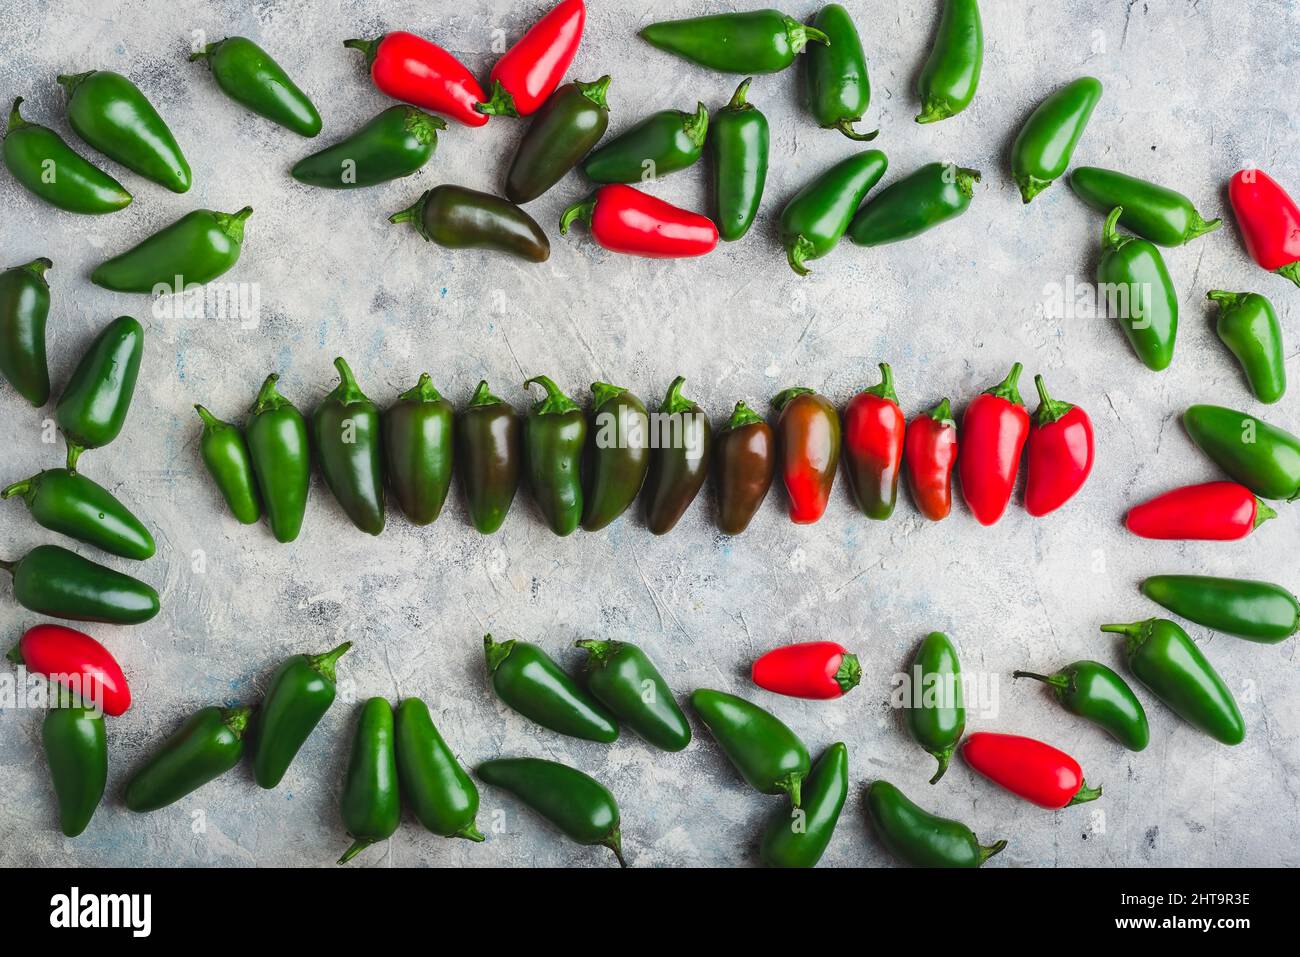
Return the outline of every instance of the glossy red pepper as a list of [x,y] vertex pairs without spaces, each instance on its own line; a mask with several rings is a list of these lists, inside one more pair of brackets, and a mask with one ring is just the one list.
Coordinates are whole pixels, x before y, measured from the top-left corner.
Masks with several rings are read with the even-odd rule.
[[839,459],[841,446],[841,429],[839,417],[831,403],[824,397],[807,388],[797,387],[785,390],[771,401],[780,412],[776,430],[778,436],[780,469],[789,499],[789,514],[791,521],[797,524],[812,524],[821,517],[828,503]]
[[1126,527],[1137,536],[1151,539],[1228,541],[1242,539],[1266,520],[1276,517],[1276,512],[1244,486],[1234,482],[1218,481],[1174,489],[1132,508],[1126,518]]
[[86,706],[98,704],[108,716],[121,716],[131,705],[130,690],[119,664],[105,647],[90,636],[70,628],[56,625],[39,625],[29,629],[8,656],[15,664],[21,664],[30,672],[43,675],[77,694]]
[[817,700],[838,698],[854,688],[860,682],[861,672],[858,658],[836,642],[818,641],[787,645],[764,654],[753,663],[751,673],[754,683],[769,691],[789,696]]
[[489,101],[477,105],[478,111],[485,114],[524,117],[535,113],[560,84],[576,53],[582,36],[586,13],[584,0],[563,0],[529,29],[495,64],[490,74],[491,94]]
[[907,422],[895,394],[892,370],[887,363],[880,363],[882,382],[859,393],[846,406],[843,423],[843,450],[847,474],[855,500],[864,514],[871,518],[881,520],[889,518],[895,508]]
[[1234,174],[1229,185],[1229,199],[1248,252],[1261,267],[1280,274],[1300,286],[1300,209],[1285,190],[1262,170],[1244,169]]
[[1102,795],[1102,787],[1088,788],[1079,764],[1067,754],[1038,740],[1016,735],[979,732],[968,736],[962,746],[963,757],[974,770],[1016,795],[1041,807],[1053,810],[1094,800]]
[[382,92],[389,96],[441,114],[472,127],[484,126],[489,117],[476,108],[486,99],[483,89],[470,71],[446,50],[414,34],[398,31],[386,34],[375,40],[352,39],[343,42],[345,47],[357,49],[365,53],[374,84]]
[[951,476],[958,458],[958,435],[956,423],[951,414],[949,398],[944,398],[936,407],[925,413],[914,417],[907,427],[904,448],[904,463],[907,482],[916,506],[926,518],[937,521],[947,517],[951,510],[952,496]]
[[1036,517],[1045,515],[1060,507],[1078,492],[1089,476],[1095,457],[1095,444],[1092,424],[1086,412],[1078,406],[1052,399],[1046,389],[1043,377],[1037,374],[1035,382],[1040,398],[1026,446],[1027,474],[1025,501],[1027,512]]
[[610,251],[652,258],[672,258],[700,256],[714,249],[718,241],[718,230],[710,218],[680,208],[624,184],[611,184],[600,187],[589,198],[568,208],[561,217],[560,230],[564,235],[574,221],[580,219],[589,226],[592,236],[599,245]]
[[967,408],[961,424],[962,453],[958,465],[964,499],[978,521],[985,526],[995,524],[1002,516],[1010,500],[1018,472],[1020,457],[1029,432],[1030,419],[1017,388],[1022,366],[1018,361],[1002,382],[980,394]]

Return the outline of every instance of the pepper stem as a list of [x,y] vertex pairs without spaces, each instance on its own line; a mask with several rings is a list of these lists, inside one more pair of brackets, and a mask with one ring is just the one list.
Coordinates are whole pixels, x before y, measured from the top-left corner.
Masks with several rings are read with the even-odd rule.
[[539,384],[545,390],[546,395],[534,404],[534,413],[541,415],[563,414],[580,409],[578,404],[561,391],[554,381],[542,374],[525,381],[524,388]]
[[793,18],[786,15],[784,21],[791,47],[798,53],[802,52],[810,40],[829,46],[831,41],[828,35],[822,31],[809,25],[801,23]]
[[366,397],[360,388],[353,373],[345,359],[339,355],[334,361],[334,365],[340,377],[340,382],[334,391],[333,398],[343,404],[350,404],[360,401],[366,401]]
[[63,87],[70,98],[78,85],[86,78],[96,71],[87,71],[79,74],[65,75],[58,75],[55,81]]
[[1004,850],[1007,845],[1007,840],[1000,840],[991,845],[985,846],[981,845],[978,852],[979,860],[977,866],[982,864],[992,857]]
[[476,828],[476,823],[472,821],[459,830],[455,832],[453,836],[466,839],[475,842],[484,842],[485,836]]
[[879,128],[868,133],[863,133],[858,131],[853,128],[853,124],[857,122],[861,118],[853,119],[845,118],[837,122],[833,127],[847,137],[852,140],[860,142],[866,142],[874,140],[879,134]]
[[0,491],[0,500],[6,500],[17,495],[26,495],[32,487],[32,479],[30,478],[11,485]]
[[1100,626],[1101,632],[1121,634],[1125,636],[1125,652],[1130,655],[1144,642],[1143,632],[1146,622],[1136,622],[1127,624],[1108,624]]
[[847,693],[859,684],[861,677],[861,667],[857,656],[846,652],[842,657],[840,665],[834,677],[842,693]]
[[697,102],[697,109],[695,114],[688,116],[683,123],[683,130],[692,143],[698,148],[703,146],[706,139],[709,123],[709,114],[707,106],[702,102]]
[[1256,513],[1252,528],[1258,528],[1260,524],[1266,521],[1277,517],[1277,512],[1261,499],[1256,496]]
[[979,182],[982,174],[978,170],[967,168],[957,167],[955,171],[955,182],[961,192],[968,197],[972,197],[974,190],[974,183]]
[[946,104],[936,99],[927,99],[923,104],[922,111],[914,118],[918,124],[928,124],[948,118],[953,115]]
[[575,641],[574,646],[589,652],[588,664],[590,665],[603,660],[608,654],[611,649],[612,642],[587,639]]
[[1115,207],[1108,215],[1103,228],[1102,246],[1104,251],[1119,249],[1127,240],[1117,232],[1116,226],[1123,212],[1123,207]]
[[1300,286],[1300,260],[1283,266],[1274,271],[1278,274],[1290,280],[1298,286]]
[[1066,676],[1057,674],[1047,675],[1018,670],[1013,672],[1013,678],[1018,679],[1024,677],[1033,679],[1050,685],[1055,688],[1064,689],[1068,686],[1069,680]]
[[336,670],[337,660],[354,646],[350,640],[345,642],[328,652],[308,657],[308,665],[329,681],[333,683],[336,679]]
[[68,442],[67,448],[66,467],[69,472],[76,472],[76,468],[80,457],[86,449],[72,442]]
[[379,45],[383,38],[382,37],[373,40],[357,39],[350,39],[343,41],[343,47],[354,49],[361,51],[366,57],[368,65],[372,64],[376,56]]
[[6,132],[10,132],[23,126],[28,125],[27,121],[20,116],[20,106],[23,102],[24,98],[20,96],[14,100],[9,117]]
[[284,404],[286,400],[278,393],[277,386],[279,375],[273,372],[266,378],[257,395],[250,414],[257,415],[270,410],[278,408]]
[[247,206],[232,214],[227,214],[218,212],[213,214],[218,228],[223,232],[235,243],[243,243],[245,222],[254,210],[251,206]]
[[732,414],[726,426],[726,430],[734,430],[748,425],[760,423],[765,420],[742,400],[737,402]]
[[596,198],[594,194],[584,200],[574,204],[565,209],[560,220],[560,233],[565,236],[574,221],[580,220],[589,227],[592,221],[596,205]]
[[778,411],[783,410],[786,405],[795,398],[801,395],[808,394],[815,394],[815,390],[807,387],[791,387],[779,393],[771,400],[772,404]]
[[347,863],[364,850],[375,843],[372,839],[360,838],[355,840],[352,844],[336,862],[339,866]]
[[7,660],[17,665],[24,665],[25,661],[22,655],[20,644],[16,644],[5,656]]
[[698,407],[695,402],[684,397],[681,393],[686,379],[682,376],[678,376],[673,380],[668,389],[659,410],[661,413],[676,414],[680,413],[698,411]]
[[952,417],[950,402],[949,397],[944,397],[936,406],[927,413],[929,417],[939,422],[955,423]]
[[574,81],[574,85],[578,88],[579,92],[597,106],[603,109],[607,109],[607,93],[611,80],[611,76],[607,74],[591,82]]
[[502,400],[491,393],[486,380],[481,380],[471,398],[468,404],[468,408],[473,408],[486,405],[501,404]]
[[194,408],[200,417],[203,424],[206,430],[216,430],[225,424],[210,413],[210,411],[200,404],[195,404]]
[[896,394],[892,369],[888,363],[880,363],[879,367],[882,377],[881,382],[874,386],[864,389],[863,392],[885,399],[897,405],[898,401]]
[[219,43],[208,44],[201,50],[195,51],[190,54],[188,59],[191,63],[202,59],[207,59],[215,50]]
[[398,402],[413,402],[427,403],[442,401],[442,396],[433,384],[431,377],[428,373],[421,373],[416,385],[398,396]]
[[1044,378],[1040,373],[1033,379],[1040,398],[1040,404],[1035,414],[1035,420],[1039,427],[1058,421],[1075,407],[1071,404],[1053,399],[1047,391]]
[[932,756],[935,757],[938,763],[938,768],[928,783],[932,785],[936,784],[944,775],[949,766],[955,745],[936,752],[931,752]]
[[489,98],[486,102],[476,103],[474,108],[479,112],[491,116],[503,116],[518,118],[519,114],[512,95],[499,80],[494,80]]
[[806,260],[810,258],[815,251],[814,244],[800,233],[787,247],[787,259],[790,266],[795,273],[801,276],[807,276],[811,271],[805,264]]
[[1018,381],[1023,369],[1023,365],[1017,361],[1013,365],[1006,378],[997,385],[984,391],[986,394],[1005,399],[1015,405],[1023,406],[1024,402],[1018,390]]
[[1192,215],[1192,223],[1188,230],[1184,243],[1188,242],[1198,237],[1214,231],[1219,228],[1222,222],[1221,218],[1215,218],[1207,221],[1194,209]]
[[426,191],[413,205],[391,215],[387,220],[392,224],[397,224],[409,222],[414,222],[423,234],[420,219],[425,200],[428,195]]
[[798,809],[801,803],[801,795],[802,775],[797,772],[792,772],[776,782],[776,786],[780,789],[786,791],[790,797],[793,808]]
[[1207,299],[1211,300],[1221,307],[1225,311],[1236,306],[1243,299],[1249,294],[1247,293],[1238,293],[1221,290],[1211,290],[1207,292]]
[[754,77],[748,77],[741,82],[735,90],[728,104],[724,107],[724,111],[731,112],[739,112],[754,109],[753,105],[747,102],[747,94]]
[[602,382],[593,382],[590,388],[593,395],[593,409],[598,409],[611,399],[627,392],[626,388]]
[[488,670],[491,675],[509,655],[513,648],[514,640],[497,643],[493,639],[490,633],[484,636],[484,646]]
[[608,847],[615,855],[621,868],[626,868],[628,865],[623,855],[621,843],[621,833],[616,827],[602,843],[602,846]]
[[1103,792],[1103,787],[1099,786],[1095,788],[1091,788],[1087,785],[1085,780],[1079,790],[1066,806],[1072,806],[1092,801],[1101,797]]
[[241,738],[247,728],[252,712],[252,707],[242,706],[233,708],[222,709],[221,716],[222,722],[237,738]]

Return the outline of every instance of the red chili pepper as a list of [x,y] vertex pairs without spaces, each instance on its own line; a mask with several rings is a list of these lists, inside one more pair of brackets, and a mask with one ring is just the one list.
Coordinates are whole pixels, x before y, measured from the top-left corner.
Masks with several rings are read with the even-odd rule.
[[1126,518],[1126,527],[1137,536],[1151,539],[1228,541],[1243,539],[1266,520],[1276,517],[1276,512],[1244,486],[1234,482],[1218,481],[1175,489],[1132,508]]
[[488,116],[476,109],[486,99],[483,89],[470,71],[446,50],[414,34],[398,31],[386,34],[375,40],[344,40],[344,46],[360,50],[365,53],[374,84],[386,95],[439,113],[472,127],[478,127],[488,123]]
[[1068,754],[1035,739],[1015,735],[978,732],[967,737],[962,747],[962,753],[967,763],[980,774],[1013,793],[1041,807],[1053,810],[1094,800],[1102,795],[1102,787],[1088,788],[1079,764]]
[[923,515],[934,521],[942,520],[950,514],[952,499],[951,475],[958,458],[958,436],[956,423],[951,416],[949,398],[944,398],[935,408],[914,418],[907,428],[904,449],[904,459],[908,484],[915,503]]
[[906,428],[905,418],[896,397],[892,370],[887,363],[880,363],[882,382],[855,395],[845,409],[843,425],[846,471],[855,500],[864,514],[873,519],[882,520],[891,517],[895,506]]
[[855,688],[860,681],[861,671],[857,657],[835,642],[819,641],[794,644],[768,652],[754,662],[752,668],[752,679],[758,686],[776,693],[794,697],[818,700],[838,698]]
[[564,235],[575,220],[581,220],[587,224],[595,241],[610,251],[652,258],[672,258],[698,256],[710,252],[718,243],[718,233],[715,224],[707,217],[679,208],[624,184],[611,184],[600,187],[591,197],[566,209],[561,218],[560,231]]
[[529,116],[537,110],[560,84],[577,50],[582,36],[586,13],[583,0],[563,0],[529,29],[496,63],[490,74],[491,96],[488,101],[477,105],[477,109],[483,114],[516,117]]
[[830,401],[808,388],[794,387],[783,391],[771,401],[780,412],[776,430],[778,436],[781,473],[790,500],[789,513],[791,521],[797,524],[812,524],[821,517],[828,503],[840,455],[841,431],[839,416]]
[[1300,286],[1300,209],[1284,189],[1263,171],[1255,169],[1243,169],[1234,174],[1229,184],[1229,198],[1248,252],[1261,267],[1278,273]]
[[1004,381],[980,394],[965,411],[961,429],[962,454],[958,464],[964,500],[982,525],[992,525],[1000,519],[1010,500],[1019,468],[1020,457],[1029,432],[1029,415],[1018,392],[1017,381],[1023,369],[1017,361]]
[[107,649],[94,639],[84,633],[59,625],[40,625],[29,629],[8,656],[15,663],[24,665],[31,672],[43,675],[77,694],[88,705],[97,703],[108,716],[122,715],[131,705],[130,691],[120,666]]
[[1093,465],[1095,454],[1094,434],[1089,416],[1078,406],[1052,399],[1047,392],[1042,374],[1034,379],[1041,400],[1027,442],[1027,480],[1025,503],[1028,513],[1038,518],[1056,510],[1076,494],[1086,481]]

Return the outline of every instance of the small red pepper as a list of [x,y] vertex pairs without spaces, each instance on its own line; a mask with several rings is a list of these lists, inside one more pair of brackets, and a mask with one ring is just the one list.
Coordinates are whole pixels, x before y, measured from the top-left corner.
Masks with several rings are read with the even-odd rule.
[[980,394],[965,411],[961,428],[962,454],[958,463],[964,499],[978,521],[985,526],[995,524],[1002,516],[1010,500],[1019,468],[1020,457],[1029,432],[1029,416],[1018,391],[1017,382],[1023,368],[1018,361],[1002,382]]
[[399,31],[386,34],[375,40],[350,39],[343,46],[360,50],[365,53],[375,87],[386,95],[436,112],[472,127],[480,127],[488,122],[488,116],[478,111],[477,106],[486,99],[483,89],[470,71],[446,50],[414,34]]
[[945,398],[929,412],[914,417],[907,427],[904,448],[904,462],[908,485],[917,508],[929,519],[937,522],[948,516],[951,510],[952,496],[951,476],[958,457],[958,436],[956,423],[951,415],[949,398]]
[[1038,740],[1015,735],[978,732],[967,737],[962,747],[962,753],[967,763],[980,774],[1011,792],[1043,808],[1054,810],[1094,800],[1102,796],[1102,787],[1088,788],[1079,764],[1067,754]]
[[1094,432],[1089,416],[1078,406],[1052,399],[1047,392],[1042,375],[1036,375],[1035,382],[1040,398],[1026,446],[1027,472],[1025,503],[1028,513],[1038,518],[1056,510],[1076,494],[1086,481],[1093,465],[1095,454]]
[[781,412],[776,427],[778,437],[780,469],[790,502],[789,513],[791,521],[797,524],[811,524],[821,518],[828,503],[840,455],[841,431],[839,416],[829,400],[809,388],[795,387],[781,392],[771,402]]
[[865,516],[878,520],[888,519],[894,511],[906,429],[906,421],[895,394],[892,368],[886,363],[880,363],[882,382],[855,395],[844,410],[843,437],[846,471],[855,500]]
[[861,677],[861,670],[857,657],[835,642],[817,641],[789,645],[764,654],[752,664],[752,679],[755,684],[769,691],[789,696],[817,700],[826,700],[840,697],[856,687]]
[[488,102],[477,104],[478,111],[485,114],[524,117],[533,114],[560,84],[576,53],[582,36],[586,13],[583,0],[564,0],[536,22],[497,62],[490,73],[491,96]]
[[1217,481],[1174,489],[1132,508],[1126,518],[1126,527],[1136,535],[1149,539],[1226,541],[1243,539],[1265,521],[1276,517],[1276,512],[1244,486],[1234,482]]
[[718,230],[709,218],[680,208],[624,184],[612,184],[599,187],[591,197],[566,209],[561,218],[560,231],[564,235],[575,220],[581,220],[587,224],[595,241],[609,251],[653,258],[672,258],[698,256],[710,252],[718,243]]
[[1248,252],[1261,267],[1279,274],[1300,286],[1300,209],[1284,189],[1263,171],[1249,168],[1234,173],[1229,185],[1229,199]]
[[85,705],[98,704],[108,716],[122,715],[131,705],[130,690],[119,664],[103,645],[84,633],[59,625],[39,625],[29,629],[8,656],[10,660],[67,688],[78,695]]

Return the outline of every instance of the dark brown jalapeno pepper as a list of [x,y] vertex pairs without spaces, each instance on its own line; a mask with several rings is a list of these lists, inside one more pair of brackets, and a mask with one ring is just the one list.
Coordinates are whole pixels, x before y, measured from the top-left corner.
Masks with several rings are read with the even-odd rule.
[[715,443],[714,470],[718,499],[718,526],[724,534],[735,535],[745,530],[767,495],[774,477],[776,464],[775,439],[771,426],[741,400]]
[[490,194],[457,186],[444,184],[426,191],[414,205],[389,217],[390,223],[412,222],[425,239],[449,249],[474,248],[496,250],[533,262],[542,262],[548,259],[550,250],[549,241],[540,226],[526,212],[507,200]]
[[670,531],[693,502],[707,477],[712,453],[712,429],[708,417],[696,403],[680,394],[686,379],[679,376],[672,382],[652,424],[653,431],[651,462],[644,495],[647,525],[653,534],[662,535]]
[[491,534],[500,528],[511,506],[519,484],[523,459],[523,423],[513,407],[491,393],[486,381],[481,381],[465,410],[459,414],[455,427],[456,445],[456,462],[466,499],[467,509],[472,524],[481,534]]

